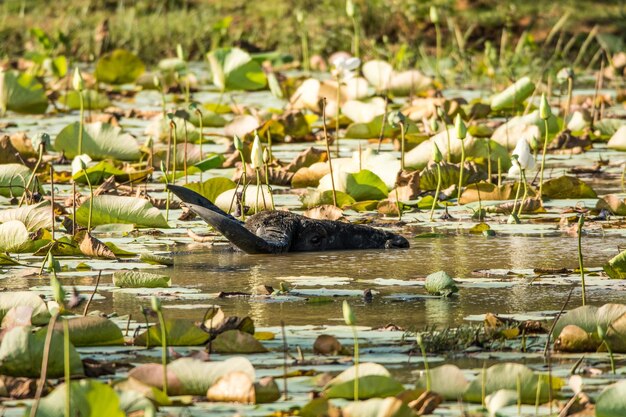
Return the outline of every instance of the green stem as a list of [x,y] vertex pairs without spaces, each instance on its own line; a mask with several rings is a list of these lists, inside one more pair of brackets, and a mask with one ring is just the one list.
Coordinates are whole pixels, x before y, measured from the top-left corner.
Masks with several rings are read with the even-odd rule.
[[171,121],[173,122],[170,123],[171,129],[173,125],[173,138],[172,159],[172,166],[173,164],[172,173],[172,184],[175,184],[176,180],[177,162],[177,130],[175,122]]
[[28,193],[35,177],[38,169],[41,163],[44,151],[44,146],[45,146],[42,142],[39,147],[38,159],[31,175],[29,178],[24,191],[20,200],[18,207],[21,207]]
[[487,182],[491,184],[492,170],[491,152],[490,143],[491,139],[487,138],[486,140],[487,144],[487,155],[488,159],[487,163],[488,177]]
[[447,125],[445,125],[445,128],[447,140],[447,152],[446,159],[448,163],[451,163],[451,150],[450,133],[448,129]]
[[79,95],[80,115],[79,126],[78,149],[78,155],[82,155],[83,130],[84,128],[84,100],[83,93],[82,91],[78,91]]
[[582,289],[582,306],[586,305],[586,296],[585,277],[583,257],[582,250],[582,230],[584,223],[584,213],[581,213],[578,224],[578,256],[580,273],[581,277]]
[[525,174],[525,170],[520,168],[521,176],[522,182],[523,180],[524,191],[521,203],[518,209],[518,218],[521,216],[524,204],[526,200],[528,194],[528,190],[526,177]]
[[429,366],[426,352],[425,347],[423,343],[422,342],[419,346],[422,354],[422,356],[424,363],[424,367],[426,375],[426,391],[430,391],[431,389],[431,378]]
[[327,133],[326,120],[326,99],[324,98],[322,102],[322,107],[323,125],[325,141],[328,160],[332,191],[333,203],[334,206],[337,206],[337,201],[336,190],[334,180],[333,168],[332,164],[329,139]]
[[86,171],[83,168],[83,172],[85,176],[86,180],[88,184],[90,195],[89,206],[88,219],[88,223],[87,232],[90,233],[91,229],[92,216],[93,210],[93,197],[94,199],[93,189],[90,181],[89,176]]
[[403,172],[405,169],[405,125],[404,123],[400,123],[401,133],[401,168]]
[[269,168],[267,162],[265,165],[266,185],[268,189],[270,197],[271,206],[272,210],[275,210],[275,206],[272,192],[272,188],[270,187],[269,180]]
[[340,107],[340,102],[341,98],[340,94],[341,88],[341,80],[339,76],[337,78],[337,84],[336,105],[337,107],[335,123],[335,129],[336,151],[336,156],[338,157],[340,156],[339,135],[339,122],[341,110]]
[[535,403],[535,413],[537,416],[538,412],[539,404],[540,400],[541,392],[542,379],[540,375],[537,379],[537,385]]
[[302,50],[303,68],[306,73],[310,72],[310,60],[309,56],[308,35],[304,22],[301,26],[301,44]]
[[501,160],[499,156],[497,161],[498,171],[498,178],[497,183],[498,187],[501,187],[502,169],[501,164]]
[[164,317],[162,311],[157,311],[159,323],[161,330],[162,352],[163,381],[163,391],[166,396],[168,395],[167,370],[167,334]]
[[481,404],[484,409],[486,405],[486,378],[487,380],[486,373],[486,365],[484,362],[481,374]]
[[543,148],[542,155],[542,159],[540,171],[540,180],[539,197],[541,200],[542,196],[542,192],[544,173],[545,162],[547,149],[548,139],[548,120],[546,119],[545,118],[544,123],[545,131]]
[[434,220],[433,219],[434,211],[438,201],[438,198],[441,186],[441,168],[439,163],[437,163],[437,185],[430,214],[430,221]]
[[518,373],[518,375],[516,375],[516,380],[517,400],[517,410],[518,416],[521,416],[522,396],[521,398],[521,377]]
[[260,185],[261,187],[260,178],[260,169],[256,168],[258,169],[255,169],[256,179],[256,184],[257,188],[256,191],[255,210],[255,214],[258,213],[259,201]]
[[435,23],[436,37],[436,75],[439,80],[441,78],[440,71],[440,66],[441,44],[441,34],[440,30],[439,23]]
[[[202,112],[198,109],[196,109],[199,119],[199,128],[200,132],[199,133],[199,143],[200,161],[203,161],[203,117]],[[200,182],[203,182],[203,172],[201,169],[200,174]]]
[[66,317],[63,321],[64,341],[64,376],[66,388],[65,405],[65,417],[71,417],[71,381],[70,358],[70,348],[69,327],[68,320]]
[[356,58],[360,58],[360,40],[359,27],[358,22],[355,16],[352,17],[354,36],[353,47],[354,51],[354,55]]
[[461,140],[461,152],[462,150],[460,168],[459,180],[457,198],[457,205],[460,205],[460,200],[462,188],[463,180],[464,167],[465,157],[465,149],[463,140]]
[[351,326],[353,334],[354,346],[354,366],[355,370],[354,387],[354,400],[358,402],[359,396],[359,372],[358,374],[359,366],[359,353],[358,338],[357,331],[355,326]]
[[399,221],[403,220],[402,219],[402,206],[400,201],[399,200],[398,190],[398,186],[396,182],[395,192],[396,202],[396,206],[398,211],[399,217]]

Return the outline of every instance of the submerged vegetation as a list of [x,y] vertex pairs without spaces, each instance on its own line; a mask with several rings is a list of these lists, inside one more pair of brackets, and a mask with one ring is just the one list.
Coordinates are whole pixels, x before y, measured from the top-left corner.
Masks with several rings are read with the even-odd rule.
[[[4,415],[53,416],[251,415],[350,416],[462,415],[467,416],[626,416],[626,305],[622,304],[626,269],[624,238],[626,150],[624,11],[622,2],[555,2],[549,5],[514,1],[504,5],[489,1],[393,2],[378,1],[230,3],[193,1],[6,1],[2,3],[0,102],[0,390]],[[388,249],[286,255],[275,252],[353,247],[308,219],[368,225],[404,236],[401,245],[383,242]],[[189,190],[221,217],[210,228],[174,195]],[[291,223],[254,223],[271,210],[288,210],[307,217],[302,234],[293,234]],[[232,251],[241,235],[272,248],[285,241],[281,251]],[[372,230],[351,224],[334,230]]]

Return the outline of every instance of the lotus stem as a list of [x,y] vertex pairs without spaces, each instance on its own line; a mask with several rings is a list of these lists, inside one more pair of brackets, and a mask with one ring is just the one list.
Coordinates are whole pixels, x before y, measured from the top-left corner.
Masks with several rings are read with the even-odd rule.
[[403,123],[400,123],[401,135],[401,170],[404,171],[405,169],[405,122],[401,122]]
[[581,213],[578,223],[577,234],[578,232],[578,256],[580,273],[581,277],[582,291],[582,306],[586,305],[586,296],[585,277],[583,257],[582,250],[582,229],[584,224],[585,218],[584,213]]
[[176,180],[177,164],[177,127],[175,122],[174,121],[170,121],[170,128],[173,132],[173,137],[172,160],[172,184],[175,184]]
[[502,169],[501,164],[501,160],[498,156],[497,164],[498,172],[498,176],[497,183],[498,187],[501,187]]
[[[199,108],[196,108],[195,111],[197,113],[199,120],[199,145],[200,161],[204,160],[203,159],[203,115]],[[203,182],[203,172],[201,169],[200,174],[200,182]]]
[[92,186],[88,175],[85,169],[83,169],[83,172],[85,176],[89,189],[90,196],[89,203],[88,222],[87,233],[91,233],[91,227],[93,208],[93,202],[94,194]]
[[[55,197],[54,188],[54,167],[51,163],[50,168],[49,176],[50,174],[50,182],[51,212],[51,237],[52,241],[55,241],[55,222],[54,201]],[[71,231],[73,236],[75,232],[75,223],[72,226],[73,230]],[[73,183],[73,188],[75,191],[75,183]],[[73,200],[74,206],[75,204],[75,197]],[[74,208],[75,211],[75,206]],[[75,216],[75,212],[74,215]]]
[[541,393],[542,379],[540,375],[538,375],[537,382],[536,394],[535,403],[535,413],[537,416],[539,407]]
[[487,145],[487,159],[488,157],[487,163],[488,175],[487,182],[490,183],[492,182],[492,170],[491,151],[490,145],[491,139],[489,138],[486,139]]
[[481,404],[484,409],[486,406],[486,384],[487,380],[486,373],[486,363],[483,363],[483,367],[481,373]]
[[459,180],[457,196],[457,205],[461,206],[460,205],[460,200],[462,188],[465,158],[465,149],[464,142],[465,141],[461,140],[461,150],[462,152],[461,156],[460,169]]
[[[163,381],[163,391],[166,396],[168,391],[167,372],[167,361],[168,357],[167,350],[167,332],[164,317],[160,300],[154,295],[151,299],[151,306],[152,310],[156,313],[159,321],[159,325],[161,334],[162,355]],[[148,331],[149,334],[149,328]]]
[[40,165],[42,160],[45,147],[44,143],[40,143],[38,149],[38,158],[32,173],[29,178],[20,200],[18,207],[21,207],[28,193],[31,193],[30,188],[36,175],[36,173]]
[[150,328],[150,324],[146,313],[146,309],[140,306],[140,310],[144,317],[144,319],[146,326],[146,349],[149,349],[151,344],[150,331],[149,333]]
[[402,219],[402,205],[399,199],[398,188],[398,184],[396,183],[395,191],[396,203],[397,211],[398,209],[399,221],[403,220]]
[[446,133],[447,143],[447,150],[446,161],[449,163],[451,163],[451,146],[450,133],[448,129],[447,125],[445,125],[445,121],[444,119],[444,124]]
[[240,157],[242,161],[242,166],[243,170],[242,175],[243,180],[242,193],[242,201],[243,199],[242,205],[241,216],[244,221],[245,221],[245,206],[246,200],[247,178],[247,166],[244,155],[242,150],[239,150]]
[[426,375],[426,391],[430,391],[431,389],[431,378],[429,366],[425,347],[421,333],[418,333],[416,339],[416,340],[421,352],[423,361],[424,363],[424,367]]
[[518,416],[521,416],[522,397],[521,394],[521,379],[520,374],[516,375],[516,381],[517,401],[517,410]]
[[440,191],[442,178],[441,177],[441,168],[439,163],[437,163],[437,185],[434,197],[433,202],[430,213],[430,221],[433,221],[434,211],[437,204]]
[[164,178],[166,185],[166,221],[169,221],[169,216],[170,200],[171,194],[167,186],[169,183],[167,168],[166,164],[164,164],[162,160],[161,163],[161,169],[164,174]]
[[438,79],[441,79],[440,67],[441,45],[441,34],[439,22],[435,22],[436,40],[436,74]]
[[355,370],[354,389],[354,400],[358,402],[359,396],[359,351],[358,336],[356,326],[352,325],[351,327],[353,335],[354,347],[354,366]]
[[47,373],[51,341],[58,315],[59,314],[53,314],[48,324],[44,345],[42,358],[41,369],[34,401],[30,411],[30,417],[36,417],[38,407],[47,378]]
[[354,36],[353,45],[354,55],[356,58],[360,58],[360,33],[358,22],[356,15],[352,17],[353,27]]
[[623,164],[622,164],[621,183],[621,188],[622,192],[626,192],[625,186],[626,172],[626,163],[625,163]]
[[264,164],[266,178],[265,176],[266,181],[266,185],[268,189],[270,197],[271,209],[275,211],[275,206],[273,196],[272,189],[269,183],[269,168],[267,163]]
[[[524,191],[521,203],[518,209],[518,218],[521,216],[523,208],[524,205],[528,194],[528,189],[526,177],[525,172],[525,170],[521,168],[521,166],[520,165],[521,178],[523,182],[524,190]],[[515,209],[515,204],[514,207]]]
[[573,90],[573,77],[569,76],[568,76],[567,80],[568,84],[567,99],[565,111],[563,119],[564,125],[564,129],[567,125],[567,118],[569,115],[571,106]]
[[336,156],[340,158],[340,151],[339,138],[340,130],[339,132],[340,126],[340,117],[341,111],[340,106],[341,94],[341,78],[338,74],[337,79],[337,88],[336,101],[337,109],[336,113],[335,124]]
[[83,130],[84,128],[84,101],[83,92],[81,89],[79,92],[78,90],[79,100],[80,114],[79,125],[78,148],[78,155],[82,155]]
[[546,154],[547,150],[548,138],[548,119],[544,119],[544,123],[545,131],[543,148],[542,153],[542,158],[540,170],[540,179],[539,198],[542,199],[542,193],[544,173]]
[[301,25],[301,45],[302,51],[303,67],[305,72],[308,73],[310,72],[310,62],[309,53],[308,34],[304,22]]
[[331,180],[332,191],[333,205],[337,207],[337,201],[336,190],[334,180],[333,168],[332,164],[329,139],[327,132],[326,121],[326,100],[325,96],[322,100],[322,109],[323,125],[325,141],[327,154],[328,159],[329,169]]
[[188,182],[187,161],[187,156],[188,134],[187,123],[185,120],[183,124],[184,128],[184,133],[185,135],[184,139],[183,156],[183,167],[185,179],[185,184],[189,183]]
[[255,210],[255,214],[258,213],[259,201],[259,195],[261,183],[260,178],[260,169],[256,168],[258,169],[255,169],[256,183],[256,187],[257,187],[256,191]]
[[272,139],[270,130],[268,128],[267,133],[267,148],[269,156],[269,161],[271,161],[273,160],[272,147]]
[[69,333],[69,325],[68,320],[66,317],[63,321],[64,351],[64,376],[66,388],[65,403],[65,417],[71,417],[71,381],[70,358],[70,351],[69,346],[70,342]]

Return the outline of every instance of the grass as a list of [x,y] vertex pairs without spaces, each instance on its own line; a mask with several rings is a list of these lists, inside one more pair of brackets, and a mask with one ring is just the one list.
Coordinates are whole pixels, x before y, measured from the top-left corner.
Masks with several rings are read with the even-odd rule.
[[[327,55],[335,51],[354,49],[354,21],[347,15],[343,1],[280,0],[264,3],[235,0],[227,2],[220,0],[167,0],[160,2],[136,0],[62,0],[52,3],[41,0],[5,0],[0,7],[0,40],[3,46],[0,56],[19,57],[28,49],[32,39],[27,28],[39,27],[57,39],[55,48],[70,57],[84,61],[94,60],[102,49],[124,48],[139,54],[147,63],[153,63],[166,56],[175,56],[177,43],[194,60],[202,59],[206,52],[217,46],[238,44],[251,51],[278,50],[300,58],[302,48],[299,41],[302,31],[306,31],[309,53]],[[559,0],[547,4],[513,0],[504,7],[494,0],[448,0],[438,1],[363,0],[354,2],[358,14],[360,54],[363,58],[393,59],[400,67],[418,60],[420,48],[435,49],[435,27],[428,19],[430,5],[436,4],[441,18],[442,56],[453,53],[460,59],[473,50],[483,50],[487,40],[491,40],[496,51],[506,46],[514,48],[523,33],[528,33],[536,42],[545,39],[554,25],[568,12],[572,15],[564,24],[565,44],[575,35],[573,46],[569,48],[573,58],[585,60],[576,53],[588,40],[587,34],[595,24],[601,25],[602,31],[623,36],[626,25],[624,2],[605,0],[600,2]],[[300,25],[296,22],[295,9],[306,10],[305,21]],[[102,25],[106,18],[108,25],[108,36]],[[552,36],[551,43],[556,44],[560,36]],[[588,56],[596,52],[591,47]],[[65,35],[56,37],[60,30]]]

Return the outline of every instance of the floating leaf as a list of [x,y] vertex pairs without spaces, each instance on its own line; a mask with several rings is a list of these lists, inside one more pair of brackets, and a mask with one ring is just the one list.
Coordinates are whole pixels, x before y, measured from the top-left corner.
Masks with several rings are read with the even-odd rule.
[[23,223],[29,232],[34,232],[40,229],[49,229],[52,225],[50,207],[50,201],[45,201],[32,205],[26,205],[21,207],[9,209],[3,209],[0,213],[0,223],[4,223],[13,220],[17,220]]
[[[4,336],[0,345],[0,373],[6,375],[37,378],[40,374],[47,326],[33,334],[30,326],[20,326],[9,330]],[[52,340],[50,345],[47,375],[50,378],[57,378],[64,374],[64,346],[62,333],[55,331],[52,336]],[[73,345],[70,344],[70,367],[73,375],[83,375],[83,367],[80,358]]]
[[[443,396],[444,400],[455,401],[462,397],[469,383],[461,369],[454,365],[447,364],[429,370],[430,384],[430,390]],[[426,390],[427,384],[426,372],[422,372],[420,378],[416,384],[416,388]]]
[[137,271],[116,271],[113,275],[113,285],[122,288],[163,288],[171,286],[171,278],[167,276]]
[[0,293],[0,322],[4,317],[8,311],[15,307],[24,306],[32,308],[31,321],[34,325],[42,325],[47,323],[50,318],[50,315],[45,301],[36,293],[29,291],[13,291],[9,292],[4,292]]
[[414,417],[416,414],[406,405],[399,399],[394,397],[388,397],[386,398],[374,398],[363,401],[353,402],[346,405],[342,410],[342,416],[347,417]]
[[388,193],[387,185],[375,174],[368,170],[361,170],[360,172],[347,175],[346,192],[357,201],[372,200],[380,200],[386,198]]
[[[68,326],[70,334],[70,341],[75,347],[92,346],[124,345],[124,340],[121,329],[113,322],[105,317],[91,316],[79,316],[68,319]],[[63,332],[63,323],[57,322],[55,326],[55,331]]]
[[2,114],[9,110],[19,113],[32,114],[44,114],[48,106],[48,102],[43,85],[38,81],[34,75],[23,73],[19,73],[12,71],[0,71],[0,109]]
[[491,98],[491,108],[495,111],[514,109],[520,107],[527,98],[531,96],[535,88],[534,84],[529,77],[523,77],[497,95]]
[[236,183],[227,178],[221,177],[213,177],[201,183],[195,182],[186,184],[185,187],[200,194],[212,202],[215,202],[219,195],[226,191],[236,188]]
[[131,83],[137,80],[141,74],[145,71],[145,66],[141,60],[135,55],[128,51],[121,49],[116,49],[101,56],[96,63],[95,76],[99,82],[117,85]]
[[163,265],[170,266],[174,265],[174,258],[170,255],[151,253],[153,252],[146,252],[140,254],[140,261],[156,265]]
[[[69,401],[70,405],[69,415],[74,416],[105,417],[126,417],[125,412],[121,410],[120,400],[115,391],[109,385],[99,381],[91,379],[83,379],[83,380],[71,382],[70,397]],[[67,384],[65,383],[58,386],[47,396],[40,400],[35,417],[54,417],[61,416],[66,414],[66,406]],[[30,408],[28,406],[24,415],[30,415]]]
[[111,103],[107,96],[95,90],[86,89],[80,93],[76,90],[70,91],[59,99],[59,103],[72,110],[76,110],[80,109],[80,94],[83,96],[83,105],[85,110],[100,110],[109,107]]
[[594,190],[587,184],[578,178],[570,176],[562,176],[557,178],[546,180],[543,184],[543,196],[552,199],[569,199],[592,198],[596,198],[597,196]]
[[13,196],[17,197],[21,196],[31,175],[31,170],[27,167],[20,164],[4,164],[0,166],[0,196],[9,197]]
[[494,365],[487,369],[484,378],[480,375],[470,383],[464,395],[465,400],[471,402],[478,403],[482,402],[483,382],[484,379],[484,392],[488,395],[503,389],[517,391],[517,383],[519,379],[521,390],[521,401],[526,404],[535,404],[538,389],[537,386],[539,379],[541,379],[539,394],[539,401],[544,402],[548,401],[549,397],[549,386],[553,390],[559,390],[563,385],[562,379],[554,376],[550,380],[548,375],[540,375],[536,374],[529,368],[524,365],[513,363],[504,363]]
[[[205,344],[209,338],[209,334],[200,329],[191,321],[183,319],[166,319],[165,323],[168,346],[195,346]],[[148,332],[145,331],[135,338],[134,345],[146,345],[147,341],[147,333],[149,333],[150,346],[161,345],[161,334],[160,325],[154,325],[150,327]]]
[[222,90],[256,90],[265,88],[267,84],[267,78],[262,69],[260,64],[253,60],[249,54],[241,49],[237,48],[220,48],[210,52],[207,56],[209,61],[213,78],[213,83]]
[[459,291],[455,281],[444,271],[438,271],[427,276],[425,280],[425,288],[429,294],[433,295],[437,295],[447,297]]
[[613,279],[626,279],[626,251],[623,251],[614,257],[610,260],[604,265],[603,264],[603,269],[608,276]]
[[[392,378],[389,373],[383,366],[373,363],[363,363],[358,366],[358,377],[359,399],[365,399],[377,397],[384,397],[397,395],[404,390],[404,386],[399,382]],[[354,399],[354,383],[357,372],[357,368],[353,366],[344,371],[328,383],[324,389],[324,396],[328,398],[337,398]]]
[[264,378],[257,383],[254,383],[250,376],[245,373],[236,371],[227,374],[218,380],[207,392],[207,398],[209,401],[222,402],[232,402],[248,404],[259,404],[273,402],[279,399],[281,394],[276,383],[273,378],[269,377]]
[[[140,157],[139,146],[135,140],[130,134],[122,133],[121,128],[107,123],[97,122],[93,123],[84,124],[83,131],[83,135],[82,152],[89,155],[92,159],[104,159],[108,158],[120,160],[136,160]],[[64,152],[65,156],[71,159],[78,155],[78,150],[79,132],[80,126],[79,122],[75,122],[68,125],[58,134],[54,143],[54,148],[60,152]]]
[[29,241],[29,234],[25,224],[18,220],[10,220],[0,225],[0,252],[5,252],[9,253],[18,251],[25,243]]
[[[98,195],[93,198],[93,208],[92,226],[121,223],[124,224],[133,224],[139,227],[169,228],[169,226],[159,209],[155,208],[149,201],[144,199],[133,197],[109,195]],[[92,202],[90,198],[78,208],[76,212],[76,220],[78,224],[85,226],[88,224],[89,208]]]
[[614,194],[610,194],[600,198],[596,204],[596,209],[599,210],[605,209],[610,211],[612,214],[620,216],[626,216],[626,200]]
[[218,335],[211,343],[211,348],[213,352],[220,353],[240,353],[245,354],[252,353],[267,352],[267,350],[259,341],[255,339],[253,335],[237,330],[229,330]]
[[622,380],[605,388],[600,394],[595,402],[595,417],[621,417],[626,415],[626,381]]

